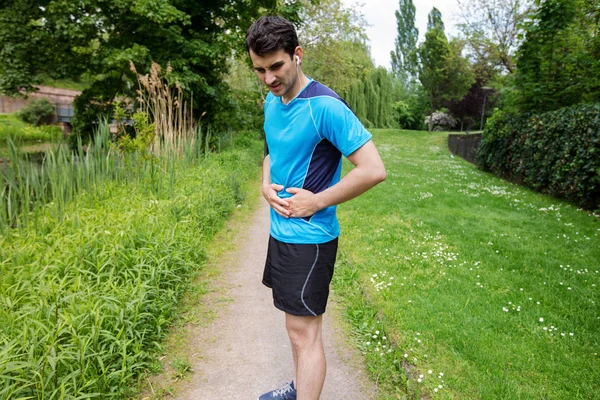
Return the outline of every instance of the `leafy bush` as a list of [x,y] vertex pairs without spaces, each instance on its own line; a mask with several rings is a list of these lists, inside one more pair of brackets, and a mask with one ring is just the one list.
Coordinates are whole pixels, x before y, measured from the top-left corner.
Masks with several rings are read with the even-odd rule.
[[537,191],[568,200],[582,207],[593,210],[600,208],[600,104],[583,104],[537,115],[528,113],[520,115],[498,112],[489,120],[480,145],[477,151],[477,162],[480,168],[494,173],[502,177],[527,186]]
[[17,114],[19,118],[25,122],[35,126],[37,126],[46,121],[55,113],[55,106],[51,103],[45,98],[33,98],[25,107],[19,110]]
[[440,111],[435,111],[432,116],[427,116],[425,119],[424,124],[428,126],[431,118],[433,121],[433,130],[440,131],[448,131],[453,129],[457,127],[458,121],[454,117],[447,113]]
[[63,134],[59,126],[52,125],[44,125],[36,127],[28,124],[17,118],[15,114],[0,115],[0,145],[5,145],[7,137],[11,137],[13,141],[28,141],[39,140],[46,141],[55,140],[61,138]]
[[401,129],[407,129],[413,126],[415,122],[415,117],[411,111],[410,106],[407,102],[403,101],[397,101],[393,106],[395,119]]

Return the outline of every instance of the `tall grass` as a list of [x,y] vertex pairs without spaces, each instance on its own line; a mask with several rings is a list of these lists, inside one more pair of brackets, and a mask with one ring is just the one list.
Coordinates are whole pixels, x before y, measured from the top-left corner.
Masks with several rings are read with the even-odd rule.
[[[137,74],[139,87],[138,92],[138,102],[140,111],[148,115],[153,122],[155,135],[152,145],[153,153],[159,155],[171,151],[181,155],[187,146],[192,145],[196,139],[196,133],[199,127],[193,117],[192,109],[184,99],[184,92],[179,83],[175,81],[175,90],[169,85],[168,78],[172,71],[170,64],[167,68],[163,77],[162,70],[159,64],[152,62],[149,74],[142,75],[138,73],[133,62],[130,62],[130,69]],[[190,101],[193,105],[193,95]]]
[[124,167],[122,162],[111,149],[109,128],[106,123],[101,123],[94,141],[85,152],[80,142],[76,153],[63,146],[55,146],[48,151],[41,166],[29,161],[27,154],[20,154],[19,149],[12,140],[8,140],[10,155],[10,163],[0,166],[0,175],[3,184],[0,189],[0,234],[14,228],[30,229],[29,221],[37,221],[38,212],[37,207],[49,203],[53,204],[52,210],[59,215],[63,212],[65,206],[79,191],[91,189],[103,179],[124,180],[131,174]]
[[[169,124],[176,132],[183,123],[188,130],[172,137],[149,157],[145,151],[121,151],[111,140],[111,133],[106,122],[100,123],[94,141],[86,146],[80,142],[75,152],[57,146],[48,152],[41,166],[32,166],[13,143],[10,147],[11,163],[0,167],[2,179],[0,200],[0,399],[55,399],[122,398],[130,394],[132,380],[142,372],[154,368],[154,356],[169,325],[188,280],[203,265],[206,243],[220,227],[231,210],[245,198],[243,182],[255,178],[261,158],[261,144],[247,134],[237,142],[241,145],[218,154],[209,154],[199,129],[184,118]],[[150,110],[155,117],[164,115]],[[148,120],[149,127],[157,121]]]
[[190,275],[199,269],[204,261],[206,244],[238,202],[244,199],[241,182],[255,177],[261,150],[259,142],[250,148],[210,155],[194,166],[179,160],[173,160],[174,181],[168,171],[149,166],[136,181],[104,181],[96,191],[84,191],[64,205],[59,215],[50,204],[38,211],[36,228],[11,231],[0,238],[0,399],[30,398],[41,399],[64,398],[121,398],[127,395],[133,378],[142,372],[154,368],[154,354],[160,350],[160,341],[169,325]]
[[[161,74],[161,67],[154,62],[148,75],[138,75],[139,83],[138,95],[139,109],[132,117],[135,122],[136,138],[134,143],[124,131],[124,127],[120,120],[128,117],[123,113],[116,123],[120,131],[117,137],[112,136],[107,120],[101,121],[92,142],[88,144],[78,141],[75,152],[60,146],[55,146],[47,152],[40,169],[35,167],[26,154],[20,154],[18,148],[11,139],[7,139],[10,162],[0,164],[0,177],[2,181],[0,197],[0,233],[25,225],[37,216],[36,205],[53,202],[55,211],[60,215],[64,207],[78,192],[88,190],[102,190],[101,182],[107,179],[119,181],[145,180],[149,187],[156,192],[164,179],[158,171],[169,171],[172,185],[174,171],[173,164],[175,159],[182,158],[191,164],[210,151],[208,144],[211,140],[210,129],[203,138],[202,126],[194,120],[191,108],[187,106],[182,88],[177,82],[174,89]],[[151,135],[147,144],[143,135]],[[125,138],[129,145],[120,146]],[[153,155],[149,160],[147,150]],[[170,66],[165,73],[170,74]],[[118,138],[118,145],[113,144]],[[132,63],[131,68],[136,71]]]
[[14,114],[0,114],[0,147],[6,146],[6,141],[10,138],[14,141],[22,142],[25,141],[46,141],[57,140],[61,138],[63,134],[59,126],[51,125],[43,125],[36,127],[28,124],[22,121]]

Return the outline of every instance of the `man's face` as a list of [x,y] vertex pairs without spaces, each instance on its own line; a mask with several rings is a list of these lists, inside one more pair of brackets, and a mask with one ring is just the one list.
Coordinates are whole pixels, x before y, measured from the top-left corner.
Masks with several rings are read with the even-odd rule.
[[300,88],[296,87],[298,82],[298,66],[294,61],[291,56],[282,49],[276,52],[268,53],[260,56],[250,50],[249,54],[253,63],[253,69],[256,74],[265,84],[275,96],[283,96],[284,100],[291,100],[298,92]]

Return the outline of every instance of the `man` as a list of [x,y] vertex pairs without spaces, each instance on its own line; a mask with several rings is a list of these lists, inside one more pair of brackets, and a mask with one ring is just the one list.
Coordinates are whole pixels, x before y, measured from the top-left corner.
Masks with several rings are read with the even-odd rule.
[[[266,143],[263,170],[262,194],[271,207],[270,237],[263,279],[263,283],[273,291],[274,305],[285,313],[286,328],[291,342],[296,377],[286,386],[260,396],[258,400],[319,400],[325,378],[326,366],[321,334],[322,328],[322,315],[325,311],[337,250],[337,240],[340,230],[336,215],[336,205],[356,197],[385,179],[386,175],[383,163],[371,139],[371,135],[362,125],[344,101],[330,89],[306,76],[302,70],[303,51],[299,44],[293,24],[283,18],[270,16],[258,19],[247,32],[246,45],[256,74],[270,90],[264,106]],[[355,166],[344,178],[340,180],[342,154]]]

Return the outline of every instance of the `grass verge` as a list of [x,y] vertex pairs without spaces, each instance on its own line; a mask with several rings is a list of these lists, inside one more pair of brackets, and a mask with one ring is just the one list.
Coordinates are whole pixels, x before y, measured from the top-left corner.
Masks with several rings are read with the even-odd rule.
[[[199,273],[206,259],[208,243],[221,228],[233,209],[245,199],[245,182],[255,178],[262,152],[262,143],[244,139],[244,147],[208,155],[196,164],[172,160],[168,169],[154,168],[147,177],[142,170],[137,180],[103,180],[80,192],[57,213],[52,202],[36,208],[35,226],[5,231],[0,240],[0,399],[27,398],[39,399],[62,398],[122,398],[132,394],[132,383],[141,374],[157,368],[155,355],[162,352],[162,341],[171,325],[180,301],[191,278]],[[179,375],[185,374],[188,368],[184,359],[173,365]]]
[[59,126],[53,125],[43,125],[36,127],[28,124],[22,121],[14,114],[0,114],[0,147],[7,147],[7,139],[10,137],[14,141],[20,142],[43,141],[49,141],[62,139],[63,133]]
[[146,400],[166,399],[176,397],[185,385],[179,384],[192,376],[187,372],[195,372],[190,369],[184,374],[180,373],[178,366],[182,363],[192,365],[195,358],[202,357],[202,347],[198,343],[198,336],[214,321],[223,305],[231,300],[223,292],[226,285],[221,278],[224,265],[232,265],[234,253],[240,242],[230,239],[240,236],[253,220],[248,218],[257,207],[260,194],[257,189],[259,185],[260,172],[257,168],[255,178],[246,182],[242,189],[247,195],[247,200],[238,206],[223,228],[215,236],[206,247],[206,263],[194,276],[184,295],[176,317],[163,346],[157,369],[141,376],[139,383],[140,393],[134,397]]
[[453,399],[593,399],[600,390],[600,264],[600,225],[598,217],[563,202],[506,182],[478,170],[472,165],[447,152],[447,134],[384,130],[375,132],[375,142],[388,169],[388,180],[375,189],[339,208],[342,235],[340,239],[340,260],[334,281],[338,300],[346,306],[345,316],[353,327],[353,338],[364,355],[368,370],[382,391],[381,399],[428,398]]

